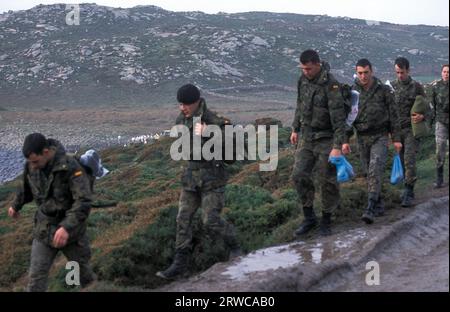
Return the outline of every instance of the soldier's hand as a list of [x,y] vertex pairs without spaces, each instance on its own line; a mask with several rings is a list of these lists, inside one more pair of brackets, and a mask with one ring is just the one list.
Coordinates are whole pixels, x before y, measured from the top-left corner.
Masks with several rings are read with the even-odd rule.
[[60,227],[56,232],[54,236],[53,243],[54,247],[57,248],[63,248],[67,243],[69,236],[68,232],[62,227]]
[[348,143],[342,145],[342,153],[345,155],[347,155],[351,153],[352,152],[351,149],[350,144],[346,144]]
[[403,147],[402,143],[400,142],[393,142],[394,147],[398,154],[399,153],[400,153]]
[[292,132],[290,139],[291,144],[293,145],[297,145],[298,143],[298,138],[299,134],[296,132]]
[[331,151],[329,156],[330,158],[333,157],[337,157],[341,156],[341,150],[339,149],[332,149],[332,151]]
[[423,121],[424,119],[424,115],[415,113],[413,113],[411,118],[413,123],[416,124],[417,124]]
[[14,210],[13,207],[10,207],[8,210],[8,216],[12,218],[16,218],[15,219],[20,217],[20,213]]
[[204,123],[197,123],[195,126],[194,130],[194,134],[198,136],[201,136],[207,127],[208,126]]

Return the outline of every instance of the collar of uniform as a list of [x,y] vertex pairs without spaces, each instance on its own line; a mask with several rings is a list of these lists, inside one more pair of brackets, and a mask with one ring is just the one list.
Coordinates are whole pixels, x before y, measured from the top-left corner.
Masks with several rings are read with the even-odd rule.
[[303,75],[302,78],[309,83],[314,84],[323,84],[327,83],[329,79],[328,75],[328,71],[324,68],[324,64],[322,64],[321,69],[317,76],[311,80],[310,80]]
[[409,75],[408,78],[404,81],[399,80],[401,79],[397,79],[398,83],[401,85],[405,85],[405,86],[410,84],[412,81],[412,79]]
[[[373,77],[373,81],[372,86],[365,92],[370,92],[373,90],[377,89],[378,87],[383,85],[381,81],[377,77]],[[365,91],[364,87],[360,84],[359,80],[358,79],[355,83],[356,88],[355,89],[360,92],[364,90]]]
[[51,163],[49,164],[53,167],[52,168],[50,172],[64,171],[66,171],[69,169],[68,162],[67,158],[65,154],[57,153],[56,153]]

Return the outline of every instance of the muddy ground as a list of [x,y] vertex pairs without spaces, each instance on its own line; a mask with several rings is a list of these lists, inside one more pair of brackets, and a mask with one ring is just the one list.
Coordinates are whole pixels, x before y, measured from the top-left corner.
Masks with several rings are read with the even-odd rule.
[[[200,275],[187,279],[177,281],[155,291],[257,291],[361,291],[365,292],[442,291],[449,292],[449,209],[448,186],[444,189],[430,191],[427,195],[417,200],[417,206],[409,209],[401,208],[390,210],[386,216],[379,218],[374,225],[368,226],[362,223],[349,224],[335,228],[333,236],[324,238],[320,237],[307,241],[297,241],[289,244],[256,251],[227,263],[219,263]],[[379,285],[372,274],[374,266],[366,266],[375,260],[379,269]],[[368,286],[366,279],[377,283]]]

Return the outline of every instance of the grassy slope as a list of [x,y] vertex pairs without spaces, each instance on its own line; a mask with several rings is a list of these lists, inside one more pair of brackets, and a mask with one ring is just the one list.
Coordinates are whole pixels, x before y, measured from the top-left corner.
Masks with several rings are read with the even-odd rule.
[[[92,242],[94,268],[101,281],[91,290],[133,290],[158,287],[165,282],[153,277],[156,271],[167,266],[173,258],[177,207],[180,184],[181,163],[172,162],[169,155],[170,139],[165,139],[153,145],[110,149],[102,153],[104,164],[114,172],[96,184],[96,205],[117,205],[99,209],[93,209],[89,222],[88,232]],[[259,173],[258,163],[236,164],[229,168],[233,174],[227,189],[224,216],[236,226],[238,237],[245,251],[282,243],[292,240],[292,233],[302,219],[290,176],[294,158],[294,149],[288,146],[289,129],[280,129],[280,157],[277,172]],[[21,290],[26,283],[26,272],[29,262],[33,205],[29,205],[24,208],[21,220],[15,221],[8,220],[3,212],[0,216],[0,243],[2,250],[0,257],[0,289]],[[199,213],[194,219],[194,252],[191,261],[192,273],[202,271],[216,262],[227,260],[227,251],[222,241],[213,243],[201,225]],[[336,212],[336,226],[350,226],[358,221],[366,202],[365,179],[357,178],[354,182],[342,185],[342,208]],[[431,138],[423,142],[418,165],[419,180],[418,185],[419,193],[428,188],[434,178],[434,144]],[[72,290],[63,286],[65,258],[59,257],[52,271],[49,290],[58,291]],[[387,181],[390,173],[386,170],[385,196],[389,210],[398,203],[400,187],[392,187]],[[10,194],[18,181],[0,187],[0,205],[4,208],[11,199]],[[349,158],[359,172],[357,154]],[[317,211],[320,212],[320,203],[317,201]]]

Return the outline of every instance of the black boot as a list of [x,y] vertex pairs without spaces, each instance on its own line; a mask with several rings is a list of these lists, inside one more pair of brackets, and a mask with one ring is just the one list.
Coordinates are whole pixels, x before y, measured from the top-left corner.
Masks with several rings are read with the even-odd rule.
[[404,193],[402,200],[401,206],[404,207],[410,207],[412,206],[412,202],[415,196],[414,193],[414,186],[412,185],[405,184],[405,188]]
[[304,215],[304,220],[300,226],[295,232],[295,236],[300,236],[305,234],[312,230],[317,224],[317,218],[312,207],[303,207]]
[[363,215],[361,219],[367,224],[371,224],[374,222],[375,216],[375,208],[378,200],[377,200],[375,196],[369,196],[368,205],[366,209],[366,211]]
[[444,180],[444,168],[442,165],[441,167],[437,167],[437,172],[436,183],[435,181],[434,186],[436,189],[441,188],[442,188]]
[[375,217],[379,217],[384,216],[385,212],[385,205],[384,200],[380,197],[375,207],[374,213]]
[[169,268],[164,271],[160,271],[156,273],[156,276],[166,279],[174,279],[183,275],[187,270],[187,262],[189,254],[189,249],[182,249],[176,251],[174,259],[172,263]]
[[332,234],[331,229],[331,214],[329,213],[323,213],[320,225],[320,234],[323,236],[329,236]]
[[229,241],[228,244],[229,250],[229,260],[236,258],[243,255],[242,249],[241,249],[239,244],[234,235]]

